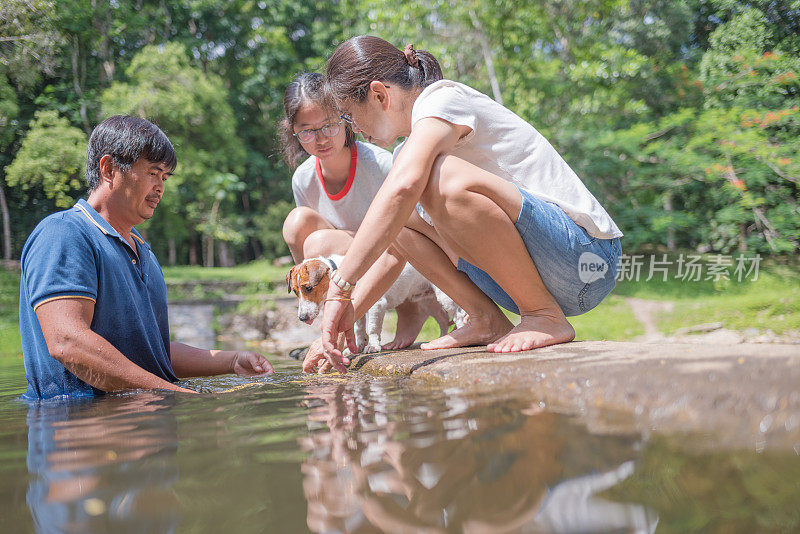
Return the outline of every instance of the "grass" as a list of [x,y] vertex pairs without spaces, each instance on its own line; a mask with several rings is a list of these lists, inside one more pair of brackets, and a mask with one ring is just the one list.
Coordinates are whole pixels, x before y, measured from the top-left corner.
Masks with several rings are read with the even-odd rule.
[[268,260],[260,260],[229,268],[210,268],[195,266],[163,267],[163,271],[168,288],[168,299],[173,300],[186,300],[217,299],[227,294],[250,295],[259,295],[283,291],[285,277],[289,267],[276,267]]
[[22,351],[19,329],[18,305],[19,299],[19,284],[20,276],[17,271],[13,271],[0,267],[0,356],[11,356],[16,358]]
[[671,333],[684,326],[710,322],[721,322],[727,329],[738,330],[754,328],[776,332],[800,334],[800,275],[787,269],[780,269],[773,272],[764,273],[757,281],[742,285],[733,285],[720,291],[712,297],[698,296],[682,299],[675,302],[675,308],[670,312],[661,314],[658,323],[659,329],[665,333]]
[[619,283],[613,294],[622,297],[631,297],[650,300],[669,301],[674,303],[673,311],[660,313],[656,318],[657,326],[662,333],[669,334],[680,328],[704,323],[721,322],[724,327],[733,330],[744,330],[748,328],[769,329],[776,333],[800,333],[800,267],[794,264],[783,265],[767,261],[760,269],[756,281],[751,277],[740,282],[735,279],[714,281],[708,280],[685,282],[675,278],[672,272],[667,280],[657,279],[635,282],[624,281]]
[[605,299],[602,303],[592,310],[580,316],[569,318],[576,332],[576,340],[610,340],[621,341],[630,340],[644,333],[644,327],[636,318],[629,306],[621,296],[613,294]]
[[[628,297],[674,302],[674,309],[656,317],[658,328],[667,335],[679,328],[709,322],[721,322],[726,328],[737,330],[752,328],[783,334],[800,333],[800,267],[796,265],[783,265],[767,261],[762,266],[757,280],[732,280],[684,282],[671,276],[665,281],[657,277],[649,281],[621,281],[613,293],[595,309],[583,315],[571,318],[579,339],[629,340],[644,333],[643,326],[638,322],[624,299]],[[260,296],[271,293],[284,294],[283,282],[287,267],[275,267],[266,259],[231,268],[165,267],[164,272],[171,298],[212,298],[219,293],[232,292],[253,296],[254,300],[241,304],[246,308],[264,306]],[[19,273],[0,268],[0,356],[17,357],[21,351],[18,324],[18,299]],[[417,341],[426,341],[438,337],[439,331],[434,319],[428,318]],[[397,323],[393,312],[385,321],[391,331]]]
[[[576,340],[628,340],[644,333],[644,327],[636,319],[630,308],[622,297],[611,295],[595,309],[581,316],[569,318],[576,331]],[[429,341],[438,337],[440,333],[438,325],[433,318],[428,318],[417,338],[417,342]],[[396,327],[396,314],[393,310],[386,318],[385,325],[387,330],[394,331]],[[509,312],[505,312],[512,322],[518,323],[518,316]],[[390,340],[383,340],[384,344]]]
[[197,281],[220,282],[240,282],[238,283],[273,281],[283,281],[288,271],[288,267],[277,267],[267,260],[259,260],[234,267],[226,268],[219,267],[211,268],[196,266],[175,266],[162,268],[167,284],[196,282]]
[[[726,328],[733,330],[753,328],[798,336],[800,332],[800,266],[780,264],[768,261],[762,264],[756,280],[751,277],[741,280],[718,280],[682,281],[671,271],[666,280],[657,276],[645,282],[646,274],[638,281],[620,281],[612,294],[591,312],[569,319],[576,331],[576,340],[606,340],[627,341],[644,334],[644,327],[635,317],[625,298],[674,302],[674,306],[671,312],[663,312],[655,317],[657,327],[664,334],[674,333],[677,329],[704,323],[719,322]],[[425,341],[438,337],[438,325],[430,318],[426,323],[417,341]],[[391,317],[386,320],[393,330],[396,319]],[[507,314],[513,321],[515,316]]]

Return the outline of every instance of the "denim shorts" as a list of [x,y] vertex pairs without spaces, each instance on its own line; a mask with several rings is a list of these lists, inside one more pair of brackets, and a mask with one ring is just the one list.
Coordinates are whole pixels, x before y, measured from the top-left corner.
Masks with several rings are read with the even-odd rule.
[[[615,288],[621,246],[619,238],[605,239],[592,237],[556,204],[539,199],[528,192],[520,189],[522,197],[522,207],[515,225],[547,289],[555,299],[566,316],[580,315],[594,308]],[[514,313],[519,313],[518,307],[507,293],[484,271],[459,257],[457,269],[465,273],[487,296],[499,305]]]

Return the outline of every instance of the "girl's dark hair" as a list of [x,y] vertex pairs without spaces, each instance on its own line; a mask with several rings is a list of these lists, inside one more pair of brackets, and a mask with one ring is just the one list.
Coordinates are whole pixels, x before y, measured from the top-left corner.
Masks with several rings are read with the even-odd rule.
[[349,99],[358,102],[363,101],[368,93],[370,83],[375,80],[395,84],[407,89],[416,87],[423,88],[443,78],[440,66],[435,57],[428,52],[414,50],[412,45],[407,46],[404,52],[383,39],[373,36],[358,36],[349,39],[338,46],[328,61],[326,71],[330,93],[335,100],[340,101]]
[[[284,161],[290,168],[295,169],[309,155],[294,135],[294,127],[295,116],[302,105],[309,103],[316,103],[334,111],[334,115],[338,117],[337,109],[326,90],[324,83],[324,76],[318,73],[306,72],[300,74],[287,86],[284,97],[284,109],[285,115],[279,125],[279,131]],[[356,136],[348,124],[343,122],[342,126],[345,130],[345,146],[350,147],[356,142]]]
[[173,146],[167,136],[158,126],[147,120],[127,115],[116,115],[107,118],[94,128],[89,138],[85,176],[90,191],[94,190],[100,183],[100,159],[105,155],[110,155],[115,165],[126,173],[140,157],[154,163],[164,163],[172,172],[178,163]]

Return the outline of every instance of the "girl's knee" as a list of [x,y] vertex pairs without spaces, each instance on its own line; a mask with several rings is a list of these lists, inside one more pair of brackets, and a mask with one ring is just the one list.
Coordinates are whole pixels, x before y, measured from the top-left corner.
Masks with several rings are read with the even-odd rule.
[[323,228],[311,232],[305,239],[302,244],[303,253],[306,258],[317,256],[328,256],[332,254],[336,254],[345,255],[353,236],[342,230],[331,228]]
[[284,222],[284,231],[288,230],[299,229],[310,224],[315,226],[322,217],[317,212],[312,209],[305,206],[297,206],[289,213]]
[[293,209],[285,219],[282,230],[282,234],[284,239],[289,246],[299,245],[304,241],[309,234],[329,224],[323,219],[321,215],[312,209],[304,206],[300,206]]

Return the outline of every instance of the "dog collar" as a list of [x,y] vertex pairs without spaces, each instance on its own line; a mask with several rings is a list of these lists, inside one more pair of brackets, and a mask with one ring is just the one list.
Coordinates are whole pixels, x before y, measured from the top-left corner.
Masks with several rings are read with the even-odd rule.
[[329,266],[330,270],[330,272],[337,270],[337,266],[333,260],[329,258],[326,257],[322,258]]

